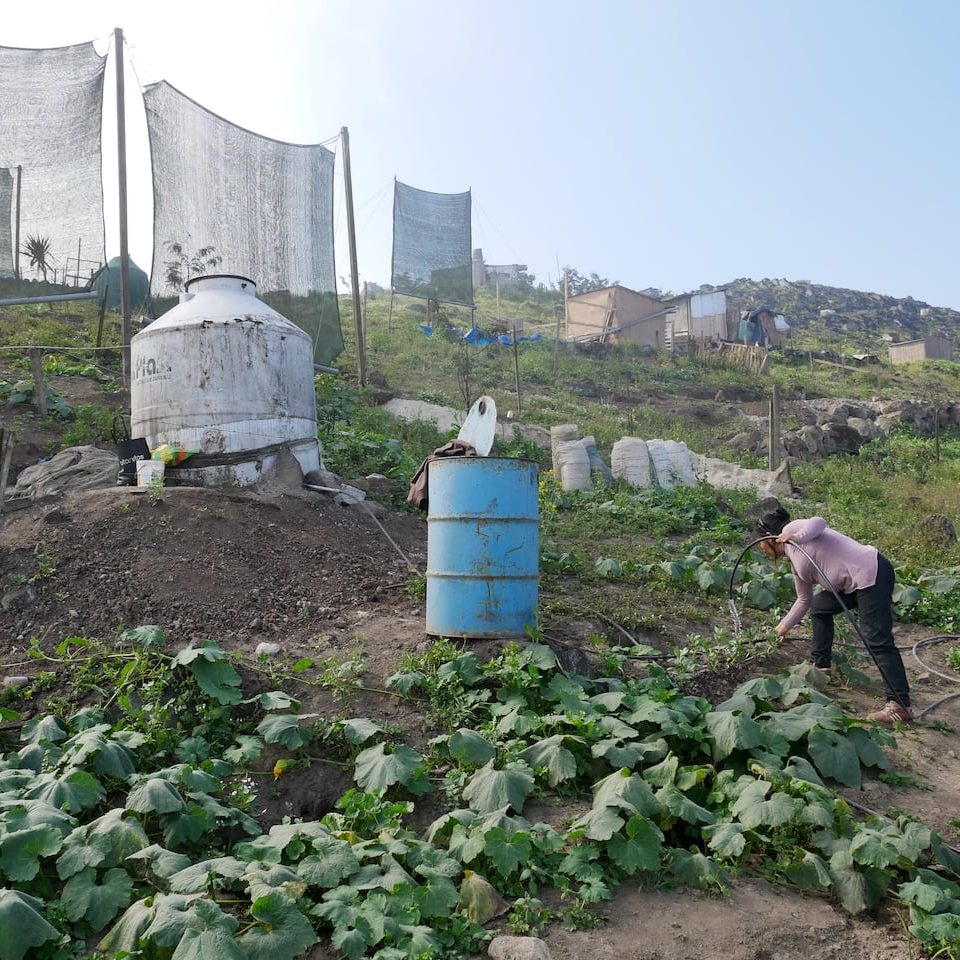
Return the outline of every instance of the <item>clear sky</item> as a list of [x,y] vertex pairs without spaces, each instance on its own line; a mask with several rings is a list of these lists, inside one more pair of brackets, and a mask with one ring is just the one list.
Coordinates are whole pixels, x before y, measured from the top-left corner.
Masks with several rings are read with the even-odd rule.
[[[279,0],[227,3],[48,1],[38,5],[6,3],[0,23],[0,45],[45,47],[105,38],[116,25],[124,29],[135,74],[128,74],[132,257],[147,269],[150,262],[151,205],[146,137],[137,85],[163,79],[231,121],[278,140],[320,142],[349,127],[361,279],[389,283],[393,178],[436,192],[473,191],[473,242],[491,263],[524,262],[542,282],[556,281],[560,264],[633,286],[683,290],[740,277],[785,277],[921,299],[960,309],[960,273],[957,269],[960,3],[950,0],[767,0],[592,0]],[[337,182],[338,274],[348,273],[341,183]],[[115,186],[107,180],[107,255],[117,253]],[[115,146],[105,141],[105,167],[112,167]]]

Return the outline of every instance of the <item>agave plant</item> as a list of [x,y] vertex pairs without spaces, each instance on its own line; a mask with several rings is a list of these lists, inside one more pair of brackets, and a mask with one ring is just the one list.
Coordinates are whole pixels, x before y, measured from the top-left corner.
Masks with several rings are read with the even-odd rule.
[[20,253],[29,259],[29,265],[40,271],[45,283],[47,280],[47,271],[53,267],[55,262],[52,254],[50,237],[39,235],[27,235]]

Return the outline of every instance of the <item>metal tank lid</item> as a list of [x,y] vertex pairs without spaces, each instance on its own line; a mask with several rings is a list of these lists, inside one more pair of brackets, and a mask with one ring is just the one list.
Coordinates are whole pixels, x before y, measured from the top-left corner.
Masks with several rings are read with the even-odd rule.
[[184,285],[184,290],[193,293],[203,290],[228,290],[238,292],[246,292],[251,295],[256,295],[256,283],[250,279],[241,275],[223,274],[212,274],[193,277],[187,280]]
[[265,322],[284,329],[286,335],[312,340],[306,332],[257,296],[257,286],[254,281],[241,275],[223,274],[212,274],[193,277],[186,281],[178,303],[133,337],[132,344],[143,338],[147,340],[172,331],[212,323],[223,325],[236,323],[240,318],[260,323]]

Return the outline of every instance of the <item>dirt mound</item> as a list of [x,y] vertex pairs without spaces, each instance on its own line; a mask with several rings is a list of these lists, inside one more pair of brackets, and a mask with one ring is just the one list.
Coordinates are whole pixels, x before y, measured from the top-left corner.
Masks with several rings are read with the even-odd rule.
[[[0,533],[0,573],[5,591],[0,627],[9,644],[23,645],[32,635],[52,643],[77,632],[108,641],[122,628],[156,622],[183,640],[206,639],[214,629],[220,643],[244,646],[281,637],[286,645],[336,633],[346,627],[345,612],[359,607],[371,612],[409,612],[413,607],[401,588],[411,579],[405,563],[362,507],[343,508],[320,494],[307,499],[290,496],[266,499],[253,494],[227,493],[197,488],[168,488],[160,498],[125,487],[75,493],[57,502],[39,503],[5,517]],[[418,517],[391,513],[381,521],[406,555],[422,567],[425,556],[426,526]]]

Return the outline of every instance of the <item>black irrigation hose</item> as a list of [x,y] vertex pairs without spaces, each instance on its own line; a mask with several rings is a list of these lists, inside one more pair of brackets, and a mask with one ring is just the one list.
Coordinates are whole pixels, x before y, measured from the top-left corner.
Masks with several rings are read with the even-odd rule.
[[[809,561],[822,579],[822,583],[830,590],[846,615],[849,622],[860,638],[884,681],[885,685],[899,705],[910,713],[910,708],[898,698],[890,682],[863,634],[853,613],[846,605],[834,585],[821,568],[805,549],[799,544],[791,542],[792,546],[801,552]],[[775,541],[779,538],[775,535],[767,535],[753,540],[741,553],[732,569],[729,584],[728,602],[734,619],[735,626],[739,629],[739,615],[736,611],[734,596],[734,576],[740,563],[749,550],[761,542],[768,541]]]

